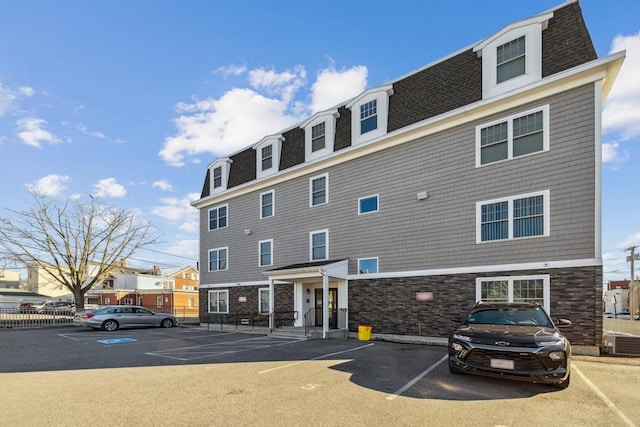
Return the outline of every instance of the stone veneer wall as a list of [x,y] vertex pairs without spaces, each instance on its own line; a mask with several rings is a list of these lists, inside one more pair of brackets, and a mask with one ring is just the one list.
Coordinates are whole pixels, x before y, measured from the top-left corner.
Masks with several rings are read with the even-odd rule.
[[[447,337],[457,324],[452,318],[458,316],[463,316],[475,301],[477,277],[550,275],[550,307],[553,319],[566,318],[572,321],[572,327],[562,330],[573,345],[602,346],[602,267],[575,268],[498,272],[492,273],[353,280],[349,280],[349,331],[357,331],[358,322],[367,322],[373,324],[373,333],[438,337]],[[433,292],[434,297],[433,301],[416,301],[416,292]]]
[[[200,302],[199,313],[199,321],[206,322],[208,317],[208,291],[213,290],[229,290],[229,315],[249,315],[258,313],[258,289],[263,288],[267,288],[268,284],[257,286],[242,286],[226,288],[200,288],[199,293]],[[293,285],[289,284],[275,284],[275,309],[278,311],[293,311],[294,302]],[[239,297],[246,297],[246,303],[239,303]]]

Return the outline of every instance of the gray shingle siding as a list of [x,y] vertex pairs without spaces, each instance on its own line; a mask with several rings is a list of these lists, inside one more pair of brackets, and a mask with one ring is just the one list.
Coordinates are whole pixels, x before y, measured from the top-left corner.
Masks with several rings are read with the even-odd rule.
[[[275,218],[259,219],[259,194],[269,187],[229,200],[229,228],[211,231],[206,230],[208,209],[201,210],[203,256],[211,248],[229,246],[229,272],[202,273],[202,283],[266,279],[261,273],[267,269],[257,267],[258,240],[274,239],[274,267],[309,261],[309,232],[329,229],[329,258],[350,260],[349,272],[356,273],[356,258],[379,256],[381,272],[402,271],[553,260],[594,258],[595,163],[594,92],[593,86],[586,86],[540,102],[528,105],[386,151],[372,154],[326,170],[329,175],[329,204],[309,208],[309,179],[316,173],[275,185]],[[550,151],[479,168],[475,168],[475,125],[547,103],[550,105]],[[550,189],[551,207],[551,233],[549,237],[476,244],[475,206],[478,202]],[[380,212],[358,216],[358,198],[379,194]],[[419,201],[415,197],[418,191],[428,191],[428,200]],[[252,229],[252,235],[244,235],[244,229]]]

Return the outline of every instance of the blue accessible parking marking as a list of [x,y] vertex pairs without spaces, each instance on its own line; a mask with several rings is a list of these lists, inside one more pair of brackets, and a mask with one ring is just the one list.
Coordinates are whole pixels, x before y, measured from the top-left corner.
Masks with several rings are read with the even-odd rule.
[[98,342],[105,344],[116,344],[133,342],[137,341],[136,339],[128,338],[116,338],[114,339],[98,340]]

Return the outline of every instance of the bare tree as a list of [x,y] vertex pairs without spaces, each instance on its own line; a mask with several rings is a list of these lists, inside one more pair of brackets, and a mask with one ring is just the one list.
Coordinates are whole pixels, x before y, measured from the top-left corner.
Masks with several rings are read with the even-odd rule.
[[71,201],[58,201],[32,192],[34,203],[30,210],[21,212],[9,211],[13,214],[9,217],[0,217],[0,250],[4,255],[19,264],[38,267],[51,276],[52,280],[68,289],[74,296],[77,310],[84,309],[84,295],[96,284],[100,284],[119,266],[122,259],[127,259],[140,249],[156,244],[157,238],[151,225],[137,220],[131,211],[119,209],[102,204],[99,200],[92,197],[90,203],[83,203],[79,200]]

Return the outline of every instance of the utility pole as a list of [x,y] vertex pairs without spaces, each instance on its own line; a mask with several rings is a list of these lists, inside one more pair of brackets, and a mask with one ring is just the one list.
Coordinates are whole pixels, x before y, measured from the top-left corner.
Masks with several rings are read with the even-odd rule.
[[627,261],[630,261],[630,285],[629,296],[630,320],[634,322],[635,318],[636,310],[639,309],[638,298],[638,290],[634,278],[635,269],[634,268],[634,260],[640,260],[640,254],[635,254],[635,249],[639,246],[633,246],[625,249],[630,252],[630,256],[627,257]]

